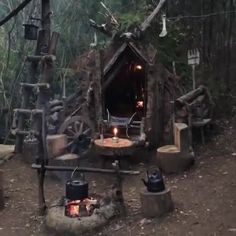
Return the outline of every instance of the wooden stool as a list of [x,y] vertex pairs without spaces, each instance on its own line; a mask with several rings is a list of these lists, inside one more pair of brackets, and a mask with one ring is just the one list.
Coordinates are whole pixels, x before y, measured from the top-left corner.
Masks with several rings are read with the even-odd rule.
[[175,123],[174,126],[174,144],[172,145],[168,145],[160,147],[157,150],[157,161],[158,165],[163,172],[168,174],[171,173],[178,173],[184,171],[194,163],[194,159],[193,154],[189,152],[189,144],[188,127],[186,124],[182,123]]
[[142,189],[140,193],[141,203],[141,207],[144,217],[149,218],[155,217],[159,217],[165,214],[166,213],[173,211],[174,207],[171,196],[171,194],[170,190],[166,190],[159,192],[149,192],[145,189]]

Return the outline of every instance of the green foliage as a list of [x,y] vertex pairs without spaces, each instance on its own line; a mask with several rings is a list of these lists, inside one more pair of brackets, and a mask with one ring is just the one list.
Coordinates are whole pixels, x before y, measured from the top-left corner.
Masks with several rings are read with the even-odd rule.
[[[187,50],[196,47],[200,48],[202,57],[201,62],[205,65],[201,67],[202,71],[198,76],[208,78],[203,81],[211,86],[215,86],[214,90],[217,96],[228,87],[223,79],[217,80],[219,83],[215,82],[216,78],[227,76],[225,71],[226,63],[229,57],[227,49],[227,42],[234,42],[236,31],[232,31],[232,35],[230,35],[230,21],[235,27],[235,17],[229,14],[222,14],[212,18],[175,20],[167,22],[167,36],[163,38],[158,38],[162,27],[160,13],[145,34],[143,43],[147,44],[151,43],[157,50],[159,60],[170,70],[172,70],[172,61],[176,62],[177,74],[181,75],[182,80],[187,84],[191,84],[191,70],[187,64]],[[52,20],[52,30],[60,33],[60,37],[57,49],[57,67],[55,75],[55,83],[60,85],[61,78],[65,77],[68,85],[68,89],[71,93],[76,87],[74,82],[77,80],[77,74],[67,68],[73,68],[72,64],[76,61],[77,57],[89,49],[89,45],[93,42],[94,29],[90,27],[89,22],[90,18],[94,20],[99,24],[104,24],[106,20],[104,16],[105,12],[99,1],[89,0],[58,0],[50,2],[53,13]],[[36,42],[28,42],[23,39],[22,24],[26,22],[30,16],[40,17],[40,1],[35,0],[14,18],[2,27],[0,29],[0,71],[3,76],[5,86],[7,90],[8,99],[12,94],[12,85],[17,86],[24,75],[18,76],[25,56],[31,54],[34,50],[36,46]],[[145,19],[155,7],[158,1],[148,0],[104,0],[103,2],[109,7],[116,18],[120,22],[120,31],[131,31]],[[162,9],[167,13],[167,18],[180,15],[194,15],[207,14],[211,12],[225,11],[232,10],[231,1],[224,0],[214,1],[210,0],[202,1],[167,1],[167,5]],[[21,2],[21,0],[0,0],[0,19],[2,18]],[[105,48],[110,39],[98,32],[98,48]],[[8,34],[12,28],[10,45],[9,52],[8,50],[9,41]],[[15,89],[16,96],[17,98],[19,90]],[[222,56],[222,62],[216,63]],[[236,3],[233,0],[234,8]],[[13,80],[17,78],[17,83]],[[16,101],[20,99],[12,99]]]
[[119,21],[121,25],[121,30],[124,31],[129,31],[131,27],[136,25],[141,22],[141,16],[139,14],[130,12],[131,13],[126,13],[122,14],[119,18]]

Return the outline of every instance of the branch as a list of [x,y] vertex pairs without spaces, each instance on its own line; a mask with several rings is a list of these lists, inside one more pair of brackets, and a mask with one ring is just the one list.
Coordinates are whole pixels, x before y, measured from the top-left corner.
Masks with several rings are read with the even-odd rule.
[[145,20],[141,25],[140,28],[141,32],[144,32],[150,25],[152,21],[156,16],[159,12],[161,8],[165,2],[167,0],[160,0],[159,4],[157,6],[154,10]]
[[29,4],[32,0],[25,0],[20,4],[19,5],[19,6],[9,13],[4,19],[0,21],[0,26],[1,26],[7,22],[13,17],[18,14],[21,10],[25,8],[25,6]]
[[111,32],[106,29],[106,25],[105,24],[101,25],[98,25],[94,20],[90,19],[89,21],[90,25],[91,26],[97,30],[103,33],[104,34],[105,34],[110,37],[112,36],[112,32]]

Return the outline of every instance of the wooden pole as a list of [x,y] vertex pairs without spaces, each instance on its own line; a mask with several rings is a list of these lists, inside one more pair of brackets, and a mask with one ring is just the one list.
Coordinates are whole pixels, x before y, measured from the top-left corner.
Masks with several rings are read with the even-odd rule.
[[144,32],[150,25],[153,20],[159,12],[166,0],[160,0],[159,4],[157,6],[154,10],[145,20],[141,25],[140,28],[141,32]]
[[[81,172],[99,173],[109,174],[113,174],[117,173],[117,171],[113,169],[104,169],[98,168],[84,167],[80,167],[77,169]],[[45,170],[50,171],[67,171],[72,172],[75,168],[76,167],[60,166],[50,166],[46,165],[44,166]],[[140,173],[140,171],[124,170],[118,170],[119,174],[135,175],[139,175]],[[40,169],[41,167],[41,165],[36,164],[32,164],[32,168],[35,169]]]
[[3,170],[0,169],[0,209],[4,208],[4,196],[3,181]]
[[26,0],[24,1],[20,4],[3,19],[0,21],[0,26],[1,26],[7,22],[13,17],[15,16],[29,4],[32,0]]
[[195,73],[195,65],[192,65],[192,76],[193,86],[193,90],[197,89],[196,88],[196,84]]
[[42,0],[42,6],[41,4],[42,11],[41,9],[41,14],[42,22],[41,20],[42,26],[42,28],[45,32],[43,39],[43,43],[45,47],[45,53],[48,53],[49,44],[50,40],[51,28],[51,22],[50,17],[51,13],[50,6],[50,0]]

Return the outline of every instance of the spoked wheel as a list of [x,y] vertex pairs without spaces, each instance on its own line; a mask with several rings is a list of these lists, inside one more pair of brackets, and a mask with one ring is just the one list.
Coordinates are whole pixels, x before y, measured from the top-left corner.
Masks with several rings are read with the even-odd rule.
[[88,151],[90,146],[91,140],[93,133],[94,132],[93,127],[89,120],[84,118],[85,117],[78,116],[74,116],[65,120],[58,130],[58,132],[62,134],[66,134],[68,139],[68,146],[69,150],[73,153],[80,154],[78,155],[84,154]]

